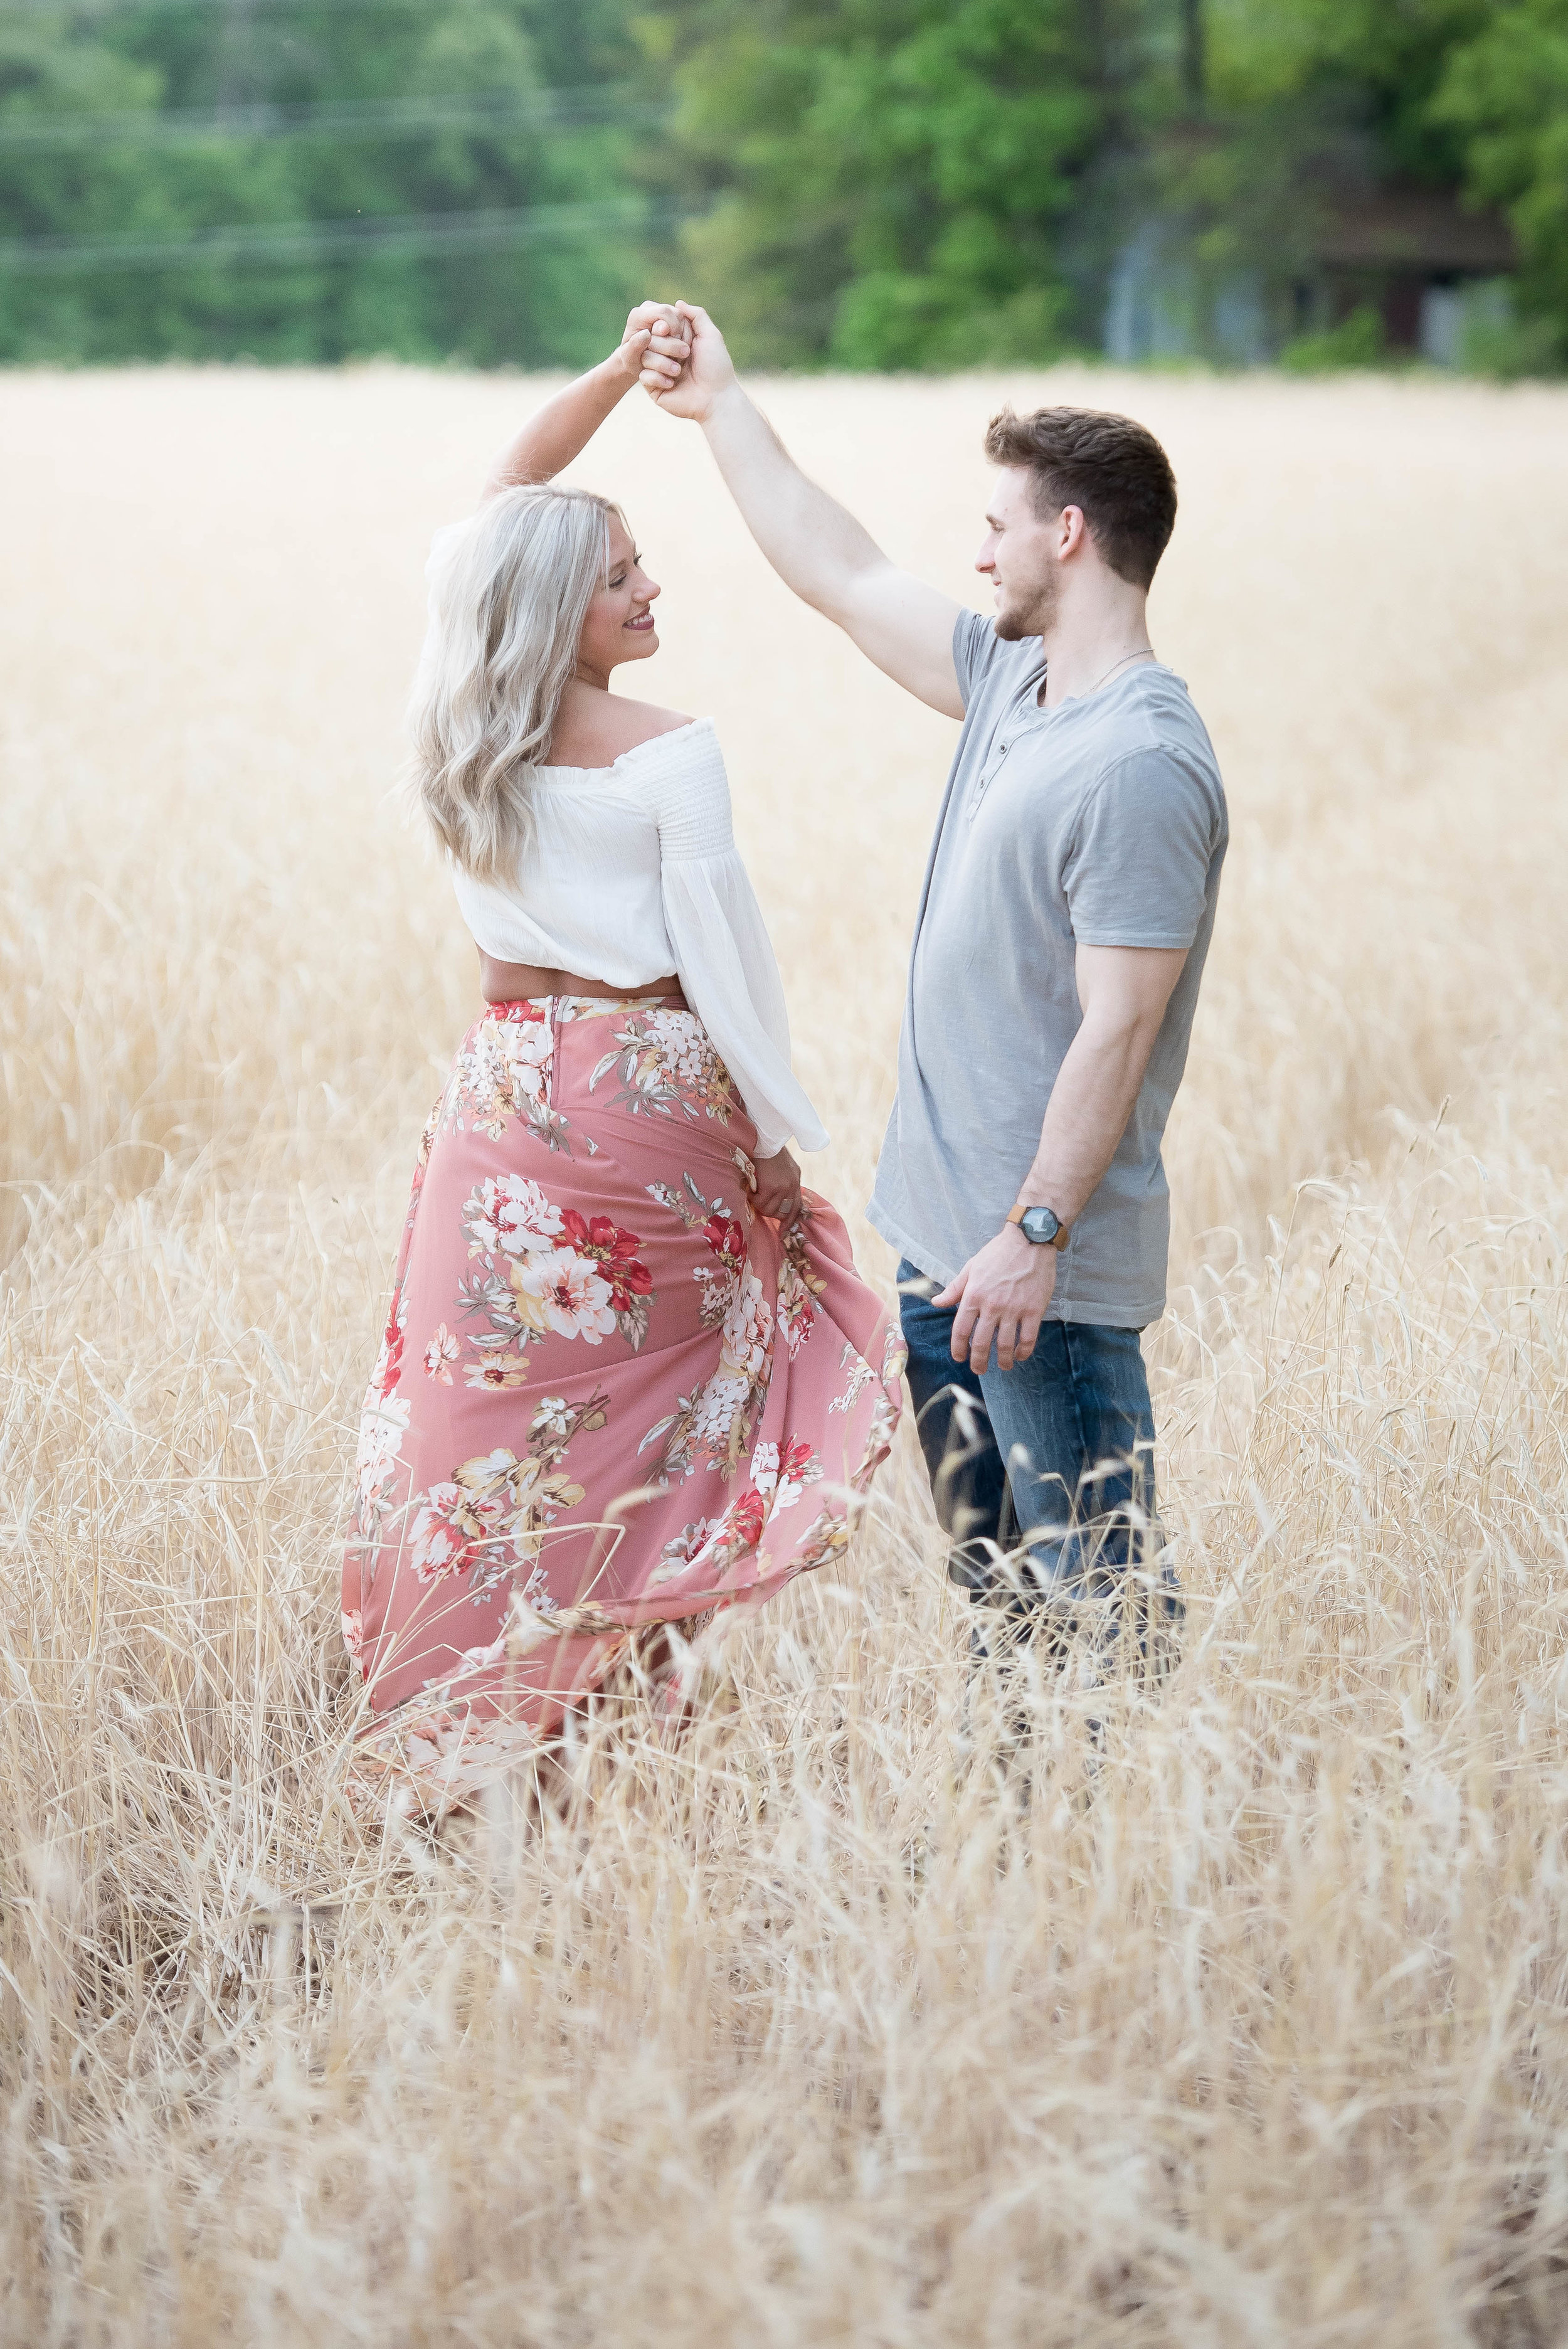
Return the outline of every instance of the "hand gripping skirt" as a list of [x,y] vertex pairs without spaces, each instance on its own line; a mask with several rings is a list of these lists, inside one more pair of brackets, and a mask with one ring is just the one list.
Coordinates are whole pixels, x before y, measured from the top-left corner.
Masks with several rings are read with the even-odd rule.
[[552,1736],[566,1709],[602,1683],[644,1627],[679,1623],[690,1637],[713,1610],[756,1607],[796,1575],[839,1557],[898,1421],[903,1350],[897,1321],[857,1276],[842,1220],[813,1194],[788,1229],[752,1215],[747,1188],[757,1133],[698,1018],[662,1001],[553,998],[494,1004],[466,1037],[422,1142],[384,1339],[361,1422],[355,1515],[342,1574],[345,1640],[366,1687],[372,1723],[358,1746],[360,1764],[435,1807],[462,1799]]

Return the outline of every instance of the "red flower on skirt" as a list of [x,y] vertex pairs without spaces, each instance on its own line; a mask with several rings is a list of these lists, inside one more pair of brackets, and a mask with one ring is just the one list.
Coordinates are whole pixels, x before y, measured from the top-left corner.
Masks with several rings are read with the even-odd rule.
[[635,1257],[641,1243],[639,1235],[618,1226],[609,1218],[600,1216],[584,1218],[577,1210],[568,1207],[562,1210],[562,1235],[570,1247],[581,1255],[594,1260],[610,1288],[613,1310],[624,1311],[633,1297],[651,1295],[654,1287],[649,1268]]
[[746,1240],[740,1225],[733,1216],[717,1212],[702,1226],[705,1238],[715,1256],[738,1269],[745,1260],[747,1252]]
[[380,1367],[378,1382],[380,1394],[385,1398],[390,1396],[399,1383],[404,1339],[404,1332],[398,1316],[398,1300],[395,1300],[384,1334],[383,1344],[383,1358]]

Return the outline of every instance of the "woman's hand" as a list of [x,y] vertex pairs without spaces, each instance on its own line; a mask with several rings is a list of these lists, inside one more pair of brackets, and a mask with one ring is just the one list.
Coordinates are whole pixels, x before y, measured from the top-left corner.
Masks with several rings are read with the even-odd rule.
[[690,348],[690,327],[673,305],[649,300],[639,305],[629,314],[622,341],[607,364],[617,369],[629,386],[652,377],[662,383],[672,385],[678,379]]
[[667,414],[706,424],[717,400],[736,384],[736,371],[722,336],[705,310],[682,301],[673,306],[679,326],[688,338],[678,366],[672,364],[676,350],[656,340],[649,346],[652,357],[645,363],[641,379],[645,389]]
[[787,1147],[769,1157],[756,1159],[752,1199],[756,1213],[784,1225],[795,1222],[801,1211],[800,1170]]

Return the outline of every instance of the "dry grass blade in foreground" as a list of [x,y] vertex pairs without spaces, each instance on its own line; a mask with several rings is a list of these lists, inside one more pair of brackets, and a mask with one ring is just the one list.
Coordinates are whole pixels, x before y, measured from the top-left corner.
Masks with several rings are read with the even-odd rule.
[[[1455,388],[1079,380],[776,386],[769,404],[795,446],[905,557],[961,592],[984,484],[977,432],[1002,394],[1126,403],[1169,440],[1185,500],[1154,626],[1210,719],[1233,793],[1236,843],[1171,1163],[1179,1216],[1171,1317],[1153,1337],[1165,1496],[1191,1603],[1184,1658],[1162,1696],[1031,1682],[1027,1785],[1000,1781],[997,1690],[972,1680],[908,1443],[848,1573],[800,1587],[724,1652],[699,1730],[674,1757],[631,1726],[579,1752],[577,1806],[535,1837],[500,1802],[468,1843],[366,1842],[339,1792],[351,1702],[335,1637],[345,1469],[418,1123],[473,993],[446,887],[386,808],[429,528],[460,510],[527,386],[381,372],[11,379],[0,391],[11,458],[3,1022],[9,1270],[4,1342],[5,1910],[0,1946],[5,2339],[32,2344],[674,2343],[1522,2345],[1560,2339],[1568,2305],[1568,2038],[1563,1931],[1568,1524],[1561,761],[1568,703],[1556,641],[1568,514],[1568,401]],[[626,499],[665,595],[658,692],[720,720],[745,843],[786,964],[802,1067],[836,1136],[817,1179],[858,1215],[886,1107],[908,920],[951,730],[903,702],[773,585],[725,507],[696,438],[630,407],[579,472]],[[1454,577],[1453,483],[1490,519]]]

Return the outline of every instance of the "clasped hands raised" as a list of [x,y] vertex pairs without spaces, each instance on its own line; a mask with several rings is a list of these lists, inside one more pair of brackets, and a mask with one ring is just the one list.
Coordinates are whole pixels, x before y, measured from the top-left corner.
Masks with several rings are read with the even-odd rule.
[[735,381],[735,370],[721,335],[703,308],[682,302],[671,304],[647,300],[631,311],[616,357],[622,367],[665,412],[688,420],[705,422],[718,395]]

